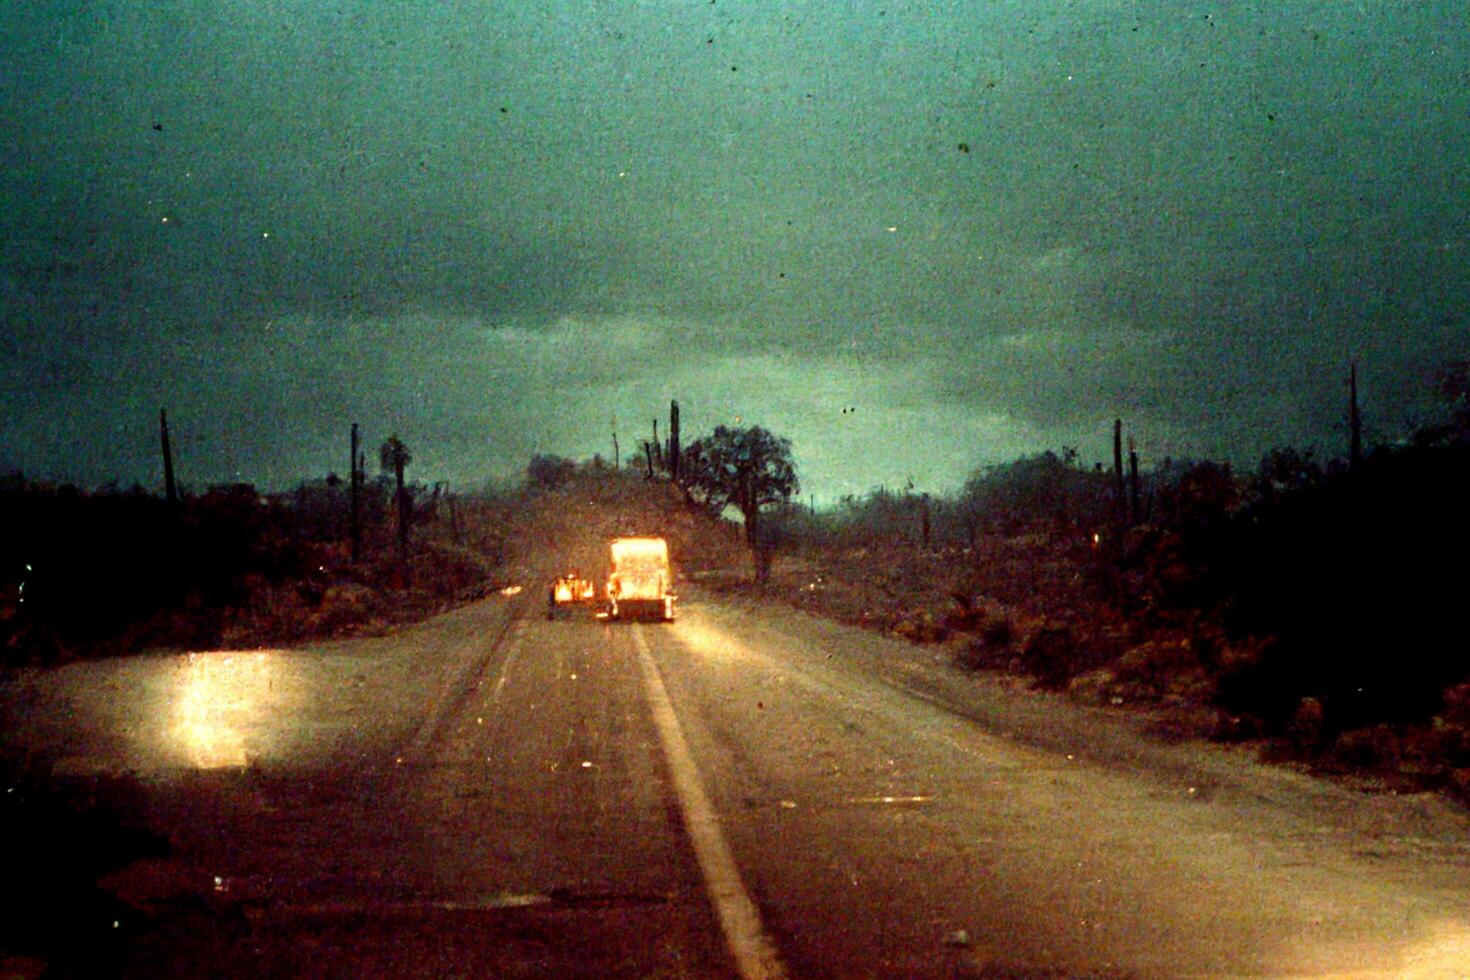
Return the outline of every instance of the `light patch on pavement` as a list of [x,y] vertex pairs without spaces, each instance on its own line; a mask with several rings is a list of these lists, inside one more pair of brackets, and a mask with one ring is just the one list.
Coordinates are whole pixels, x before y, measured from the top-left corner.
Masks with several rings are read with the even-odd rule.
[[691,652],[708,658],[727,662],[754,659],[761,659],[744,645],[724,631],[712,627],[686,613],[680,622],[672,629]]
[[1443,922],[1432,929],[1429,939],[1407,954],[1403,970],[1397,975],[1410,980],[1430,980],[1434,978],[1463,977],[1470,975],[1470,922]]
[[246,653],[190,653],[179,667],[173,695],[169,742],[188,765],[198,769],[238,768],[250,764],[247,735],[261,726],[263,720],[279,708],[275,657],[269,650]]
[[763,927],[757,907],[745,887],[720,825],[719,817],[707,795],[668,694],[641,627],[636,625],[633,632],[652,715],[662,743],[686,828],[729,947],[743,978],[785,978],[786,970]]

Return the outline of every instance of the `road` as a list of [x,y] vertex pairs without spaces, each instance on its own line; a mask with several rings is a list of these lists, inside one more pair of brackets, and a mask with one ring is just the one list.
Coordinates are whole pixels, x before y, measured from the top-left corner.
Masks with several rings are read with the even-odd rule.
[[99,662],[24,674],[2,689],[5,731],[71,781],[130,785],[132,814],[169,838],[173,854],[134,863],[107,883],[151,916],[129,941],[129,975],[491,976],[1130,977],[1227,976],[1460,977],[1470,975],[1470,820],[1436,798],[1359,794],[1213,746],[1162,743],[1132,719],[954,671],[931,652],[797,613],[691,594],[675,624],[605,624],[586,614],[549,622],[533,592],[476,603],[393,636],[284,651],[228,651]]

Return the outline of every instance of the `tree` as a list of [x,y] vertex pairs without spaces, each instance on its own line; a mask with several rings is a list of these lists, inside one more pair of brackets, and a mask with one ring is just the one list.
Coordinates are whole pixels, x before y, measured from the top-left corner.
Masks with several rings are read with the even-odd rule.
[[1094,527],[1108,520],[1107,513],[1119,514],[1116,475],[1089,473],[1075,467],[1076,452],[1064,447],[1061,457],[1051,450],[1002,464],[991,465],[972,474],[962,492],[962,504],[974,523],[991,523],[1010,528],[1020,528],[1038,520],[1049,520],[1061,526]]
[[1303,451],[1290,447],[1277,447],[1263,455],[1258,471],[1251,483],[1250,490],[1256,501],[1277,503],[1284,494],[1295,492],[1320,484],[1325,476],[1321,465],[1316,461],[1312,449]]
[[1414,442],[1424,446],[1441,446],[1470,442],[1470,360],[1447,363],[1438,372],[1438,387],[1441,400],[1437,420],[1418,427],[1414,434]]
[[799,488],[789,440],[775,435],[760,427],[734,428],[718,426],[711,435],[695,440],[683,450],[679,464],[682,483],[688,496],[716,516],[732,506],[739,510],[744,521],[746,541],[752,553],[758,582],[764,583],[768,577],[776,543],[778,527],[766,528],[765,516],[768,508],[786,504]]
[[396,478],[397,527],[400,570],[404,585],[408,585],[409,577],[408,552],[409,499],[404,484],[404,469],[411,461],[411,455],[405,444],[394,434],[380,446],[380,464],[383,472],[393,472]]
[[527,467],[527,478],[530,486],[537,489],[555,489],[571,481],[576,473],[576,464],[572,460],[549,454],[534,454]]

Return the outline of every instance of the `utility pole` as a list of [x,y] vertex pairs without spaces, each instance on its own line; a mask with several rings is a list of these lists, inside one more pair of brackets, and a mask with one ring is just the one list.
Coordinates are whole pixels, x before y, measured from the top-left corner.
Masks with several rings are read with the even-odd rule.
[[620,468],[620,463],[619,448],[616,427],[616,418],[614,414],[611,421],[612,429],[612,438],[614,453],[614,464],[613,468],[615,472]]
[[168,426],[166,416],[166,410],[160,408],[160,433],[165,482],[166,497],[170,510],[178,507],[178,497],[175,480]]

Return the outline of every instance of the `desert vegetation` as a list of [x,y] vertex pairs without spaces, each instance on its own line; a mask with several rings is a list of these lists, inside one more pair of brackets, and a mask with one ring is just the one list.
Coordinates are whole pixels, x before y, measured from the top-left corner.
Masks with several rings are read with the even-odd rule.
[[682,565],[737,564],[742,550],[739,525],[716,520],[667,480],[652,480],[633,466],[616,469],[599,458],[580,461],[542,454],[531,458],[523,480],[458,490],[400,480],[411,456],[391,439],[383,445],[383,473],[373,481],[358,472],[355,505],[353,484],[331,475],[268,495],[247,484],[217,486],[200,493],[178,492],[174,502],[139,488],[86,490],[24,479],[17,473],[0,479],[0,503],[16,531],[0,548],[0,662],[8,666],[57,664],[73,659],[170,649],[240,648],[378,633],[512,585],[531,586],[571,565],[600,578],[609,536],[654,532],[668,538]]
[[0,636],[5,664],[40,664],[148,649],[238,647],[377,632],[512,584],[531,585],[569,570],[600,579],[607,537],[654,533],[668,537],[682,573],[714,589],[755,593],[918,643],[942,645],[959,669],[1005,672],[1100,704],[1157,711],[1164,732],[1263,743],[1270,755],[1327,770],[1362,773],[1391,788],[1443,788],[1470,799],[1470,661],[1457,637],[1470,523],[1463,497],[1470,480],[1470,386],[1460,365],[1445,372],[1443,412],[1402,442],[1323,461],[1306,451],[1277,448],[1247,472],[1215,461],[1161,461],[1143,468],[1115,423],[1113,465],[1084,466],[1068,447],[980,468],[952,495],[878,489],[817,512],[792,503],[796,480],[789,442],[763,430],[723,431],[681,444],[674,405],[667,441],[649,440],[625,464],[534,455],[519,482],[454,491],[406,481],[407,447],[385,442],[378,479],[325,477],[273,495],[240,484],[161,498],[137,488],[88,491],[5,477],[0,492],[14,531],[1,549]]
[[478,595],[493,585],[507,496],[492,490],[452,495],[443,487],[408,486],[402,496],[415,531],[407,561],[417,572],[410,587],[403,580],[401,543],[393,518],[395,487],[388,476],[362,484],[359,503],[364,541],[361,561],[352,561],[349,487],[334,476],[305,482],[285,493],[264,494],[247,484],[218,486],[199,493],[180,493],[175,504],[137,488],[89,490],[30,481],[14,473],[0,481],[0,500],[13,531],[0,548],[0,640],[5,664],[48,664],[75,658],[162,648],[203,649],[288,642],[383,629]]
[[[1392,790],[1443,788],[1470,800],[1470,658],[1458,637],[1470,519],[1464,500],[1470,476],[1470,390],[1463,365],[1443,375],[1444,411],[1400,444],[1362,451],[1355,436],[1348,456],[1323,462],[1307,451],[1274,449],[1249,473],[1212,461],[1164,461],[1140,472],[1134,454],[1125,470],[1119,438],[1113,468],[1079,466],[1075,451],[1045,452],[977,471],[959,493],[944,497],[880,489],[816,513],[789,506],[774,520],[788,552],[764,593],[812,610],[920,643],[944,644],[963,669],[1003,671],[1098,703],[1157,711],[1161,731],[1229,740],[1260,740],[1271,757],[1362,777]],[[717,576],[719,587],[750,591],[750,585]]]

